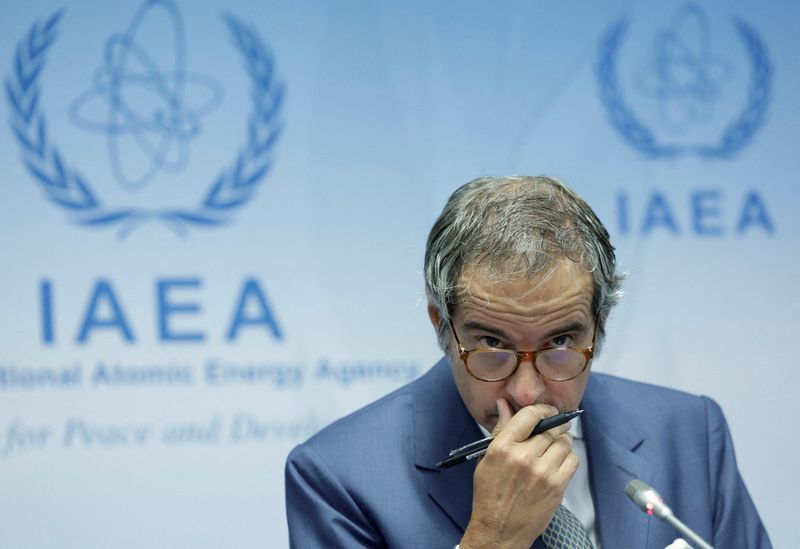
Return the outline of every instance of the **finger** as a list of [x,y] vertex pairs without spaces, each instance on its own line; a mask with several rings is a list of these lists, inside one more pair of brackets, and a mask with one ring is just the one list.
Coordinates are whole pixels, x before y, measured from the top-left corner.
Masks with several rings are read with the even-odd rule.
[[564,482],[569,482],[576,472],[580,464],[580,458],[573,452],[569,452],[560,464],[555,473],[557,479],[563,479]]
[[528,439],[535,426],[542,420],[559,412],[555,407],[544,404],[538,404],[523,407],[507,421],[502,430],[497,435],[497,439],[519,442]]
[[580,462],[579,457],[571,449],[571,442],[569,435],[565,434],[560,437],[551,445],[543,456],[539,457],[537,461],[544,470],[548,471],[547,476],[555,485],[561,485],[565,486],[572,478],[576,472]]
[[495,437],[505,426],[509,422],[513,415],[511,408],[507,401],[503,398],[499,398],[496,402],[498,414],[498,420],[492,433]]
[[[566,423],[553,428],[538,434],[526,442],[530,451],[534,453],[537,457],[543,455],[552,444],[561,437],[568,435],[569,427],[569,423]],[[570,438],[570,448],[571,446],[571,436]]]
[[537,447],[531,445],[531,450],[535,452],[540,451],[542,452],[534,454],[546,462],[550,462],[555,466],[560,465],[568,454],[572,453],[572,436],[568,433],[564,433],[556,437],[545,446],[541,444]]

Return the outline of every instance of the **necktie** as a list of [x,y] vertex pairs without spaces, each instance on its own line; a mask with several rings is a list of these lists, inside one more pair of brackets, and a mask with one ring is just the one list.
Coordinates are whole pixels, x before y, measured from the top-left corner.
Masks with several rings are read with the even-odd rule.
[[541,536],[548,549],[593,549],[592,544],[586,532],[580,522],[574,514],[561,504],[557,509],[555,514],[551,522]]

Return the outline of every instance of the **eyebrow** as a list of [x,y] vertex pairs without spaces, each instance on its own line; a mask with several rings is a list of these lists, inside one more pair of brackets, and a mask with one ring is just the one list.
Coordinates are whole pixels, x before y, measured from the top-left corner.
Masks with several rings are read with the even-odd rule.
[[564,326],[560,327],[550,331],[545,334],[545,339],[549,339],[555,336],[571,332],[585,332],[587,328],[586,324],[581,322],[574,322]]
[[465,330],[480,331],[485,332],[504,340],[510,341],[509,337],[506,333],[499,329],[488,326],[475,321],[467,321],[464,325]]
[[[476,321],[467,321],[464,325],[464,330],[482,331],[507,341],[511,339],[503,330],[489,326]],[[571,323],[551,330],[545,334],[544,339],[550,339],[555,336],[571,332],[583,332],[587,330],[586,324],[582,322],[573,322]]]

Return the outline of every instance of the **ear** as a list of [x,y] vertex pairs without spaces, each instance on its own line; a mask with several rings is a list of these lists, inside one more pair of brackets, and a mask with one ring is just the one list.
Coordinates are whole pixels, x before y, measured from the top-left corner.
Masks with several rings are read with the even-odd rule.
[[435,329],[438,333],[440,323],[442,322],[442,317],[439,308],[429,301],[427,309],[429,317]]

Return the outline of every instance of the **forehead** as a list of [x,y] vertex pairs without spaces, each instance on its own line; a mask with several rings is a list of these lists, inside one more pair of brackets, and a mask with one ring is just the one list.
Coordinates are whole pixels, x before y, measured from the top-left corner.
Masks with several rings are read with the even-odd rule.
[[551,268],[541,274],[531,277],[524,275],[499,275],[486,268],[479,267],[467,269],[461,278],[457,303],[454,313],[464,316],[487,316],[510,322],[518,321],[526,323],[533,319],[545,322],[571,317],[582,317],[585,322],[591,315],[591,304],[593,293],[593,277],[581,265],[568,259],[561,259],[554,262]]

